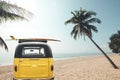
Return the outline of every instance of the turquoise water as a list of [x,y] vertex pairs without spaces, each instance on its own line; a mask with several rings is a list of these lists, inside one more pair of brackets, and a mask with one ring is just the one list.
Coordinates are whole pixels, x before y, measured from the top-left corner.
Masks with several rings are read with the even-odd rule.
[[[55,60],[61,59],[65,59],[79,57],[89,56],[98,55],[102,55],[102,53],[53,53],[53,56]],[[11,53],[6,54],[8,53],[2,54],[4,53],[0,54],[0,65],[9,65],[13,64],[14,54],[9,54]],[[110,54],[109,52],[108,54]]]
[[80,57],[87,56],[98,55],[102,55],[98,53],[63,53],[65,54],[61,53],[56,53],[58,54],[53,54],[54,59],[60,59],[67,58]]

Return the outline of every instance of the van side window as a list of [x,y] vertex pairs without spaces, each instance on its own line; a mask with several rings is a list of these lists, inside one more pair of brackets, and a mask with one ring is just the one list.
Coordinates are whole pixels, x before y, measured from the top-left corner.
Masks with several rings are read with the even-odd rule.
[[33,56],[45,57],[46,52],[45,54],[45,48],[41,46],[42,47],[23,47],[22,52],[22,56],[25,57],[33,57],[31,56],[35,57]]

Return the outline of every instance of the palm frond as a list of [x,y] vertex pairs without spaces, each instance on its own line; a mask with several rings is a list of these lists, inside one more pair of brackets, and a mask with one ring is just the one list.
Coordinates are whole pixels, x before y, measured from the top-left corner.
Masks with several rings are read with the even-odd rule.
[[80,21],[84,20],[84,16],[87,11],[86,10],[82,10],[82,8],[79,12],[79,14],[80,14],[78,18],[79,18],[79,22]]
[[68,23],[77,24],[78,22],[78,20],[74,17],[72,17],[72,18],[66,21],[65,20],[65,25],[70,24]]
[[100,25],[101,21],[101,20],[97,18],[92,18],[88,20],[85,22],[89,24],[90,23],[99,23]]
[[[7,3],[9,2],[4,1],[0,1],[0,9],[5,11],[6,12],[17,15],[21,17],[23,17],[22,19],[23,21],[23,18],[26,20],[27,20],[33,16],[33,14],[25,9],[21,7],[16,6],[18,5]],[[18,17],[17,16],[17,18],[18,18]],[[19,19],[20,19],[20,18],[19,17]]]
[[79,34],[78,33],[80,32],[79,25],[75,25],[73,28],[73,30],[71,32],[71,36],[73,36],[76,41],[77,37],[79,37]]
[[93,25],[88,24],[90,25],[87,24],[83,24],[87,27],[85,28],[93,31],[96,32],[98,32],[97,27]]
[[84,27],[83,32],[84,36],[90,36],[88,37],[92,38],[92,31],[89,29],[85,29]]
[[96,13],[93,11],[86,11],[86,14],[85,12],[83,20],[85,20],[91,18],[93,15],[96,16]]
[[71,15],[72,14],[75,16],[73,17],[77,19],[77,14],[71,11]]
[[[85,10],[79,9],[81,10],[77,10],[73,11],[76,12],[74,14],[78,17],[84,15],[86,12],[86,10]],[[72,11],[71,13],[73,13]]]
[[9,20],[9,21],[18,20],[22,20],[27,19],[19,15],[7,12],[2,9],[0,9],[0,23],[5,22]]
[[98,32],[97,27],[96,27],[93,25],[89,25],[90,29],[95,32]]
[[8,47],[7,46],[3,39],[0,37],[0,46],[4,47],[8,52]]

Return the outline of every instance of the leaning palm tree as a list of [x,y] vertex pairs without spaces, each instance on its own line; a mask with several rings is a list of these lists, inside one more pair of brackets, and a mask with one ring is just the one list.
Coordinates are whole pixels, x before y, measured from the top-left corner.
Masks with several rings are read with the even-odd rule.
[[[0,23],[5,23],[3,22],[9,21],[22,20],[27,20],[31,17],[32,17],[33,14],[25,9],[21,7],[16,6],[18,5],[11,4],[3,0],[0,0]],[[4,47],[7,51],[8,49],[8,48],[6,44],[2,38],[0,36],[0,46]]]
[[65,20],[65,25],[70,23],[74,24],[73,30],[71,32],[71,37],[72,35],[74,39],[80,38],[78,37],[81,36],[85,36],[83,37],[87,36],[95,45],[104,55],[109,61],[113,66],[116,70],[118,68],[114,63],[107,55],[96,43],[92,38],[92,31],[97,32],[99,31],[97,30],[96,26],[92,25],[92,23],[101,23],[101,20],[97,18],[92,17],[92,16],[96,16],[96,13],[92,11],[88,11],[80,9],[79,11],[75,11],[70,13],[74,16],[73,17],[66,21]]

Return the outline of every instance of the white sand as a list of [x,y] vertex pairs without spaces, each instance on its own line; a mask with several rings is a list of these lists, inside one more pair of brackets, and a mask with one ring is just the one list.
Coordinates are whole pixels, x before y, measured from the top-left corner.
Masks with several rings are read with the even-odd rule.
[[[116,69],[115,70],[112,66],[104,56],[93,56],[89,57],[75,58],[72,59],[60,60],[55,61],[55,68],[54,70],[55,80],[120,80],[120,69]],[[13,74],[13,70],[12,66],[3,66],[1,67],[0,68],[0,80],[12,80]],[[111,54],[113,55],[109,55],[110,57],[115,63],[120,68],[120,56],[116,54]]]

